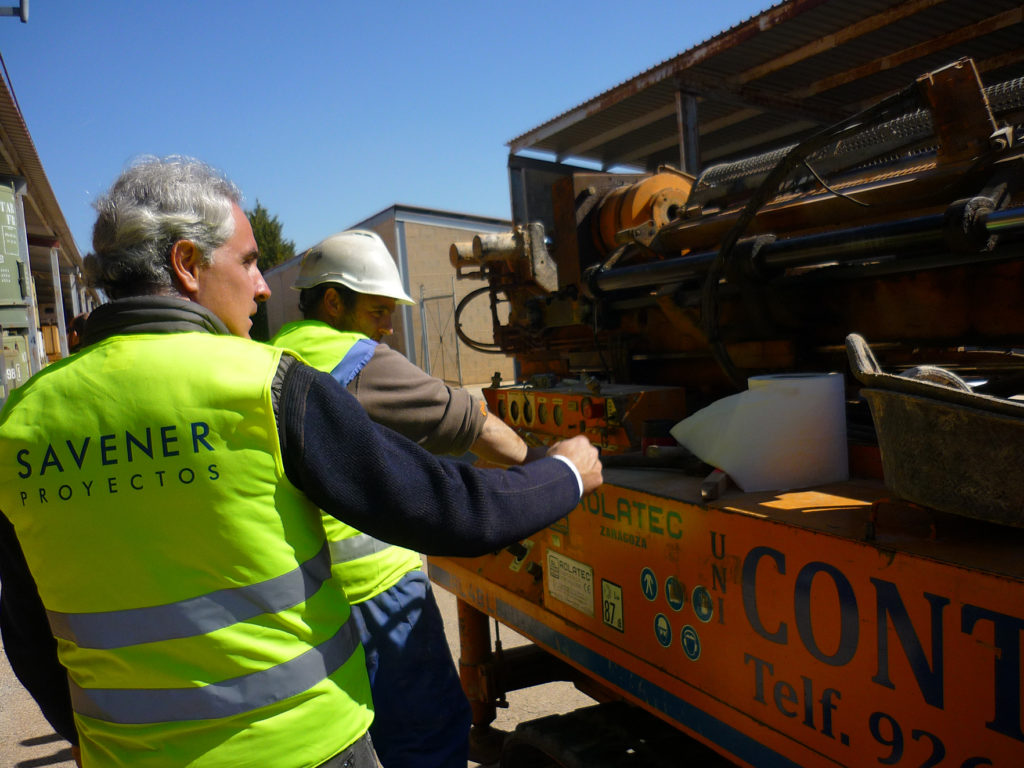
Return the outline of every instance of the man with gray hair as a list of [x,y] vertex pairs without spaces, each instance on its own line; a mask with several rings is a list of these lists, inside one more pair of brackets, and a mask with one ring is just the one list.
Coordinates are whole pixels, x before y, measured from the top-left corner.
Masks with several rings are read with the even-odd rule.
[[[213,768],[258,764],[275,768],[362,767],[377,765],[367,733],[372,711],[364,661],[344,594],[329,585],[330,558],[320,514],[325,511],[381,539],[433,554],[464,556],[490,552],[528,535],[566,514],[602,480],[596,450],[582,437],[562,442],[528,467],[488,471],[435,458],[404,438],[374,425],[338,382],[284,350],[248,340],[251,317],[270,292],[256,265],[257,248],[236,187],[199,161],[174,157],[145,160],[127,169],[98,203],[90,273],[113,301],[92,311],[79,353],[45,369],[12,394],[0,415],[0,625],[12,666],[59,733],[80,746],[83,767],[186,765]],[[61,663],[67,669],[66,687],[53,691]]]

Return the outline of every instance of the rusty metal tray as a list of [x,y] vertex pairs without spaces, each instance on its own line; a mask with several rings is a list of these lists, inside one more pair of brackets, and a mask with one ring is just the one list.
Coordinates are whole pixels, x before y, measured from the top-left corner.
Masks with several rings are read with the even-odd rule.
[[942,511],[1011,526],[1024,527],[1024,474],[1019,470],[1024,452],[1024,403],[973,393],[963,388],[882,372],[865,339],[854,333],[846,338],[847,355],[854,376],[866,387],[860,391],[868,402],[877,432],[885,483],[891,492],[904,500]]

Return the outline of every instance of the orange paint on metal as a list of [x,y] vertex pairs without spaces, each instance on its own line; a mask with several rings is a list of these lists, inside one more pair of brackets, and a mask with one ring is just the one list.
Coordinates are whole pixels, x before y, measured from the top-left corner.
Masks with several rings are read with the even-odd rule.
[[462,686],[470,702],[473,724],[479,726],[489,725],[496,718],[496,708],[489,695],[488,671],[491,659],[491,652],[488,616],[464,601],[458,601],[457,607],[460,644],[459,673]]
[[605,385],[598,393],[592,393],[584,387],[550,389],[517,387],[485,388],[482,392],[490,411],[515,429],[528,431],[531,435],[547,441],[584,434],[596,445],[607,451],[624,452],[638,449],[644,420],[657,418],[680,419],[685,416],[685,392],[679,387],[636,387],[620,385]]
[[[941,747],[950,766],[1024,766],[1024,735],[1021,731],[1021,639],[1024,634],[1024,565],[1018,564],[1022,532],[979,527],[887,500],[880,483],[851,482],[818,491],[732,495],[712,507],[700,507],[691,496],[693,482],[662,473],[664,492],[648,493],[609,483],[583,501],[562,525],[537,535],[529,558],[544,569],[544,591],[540,600],[523,597],[524,573],[508,571],[508,553],[469,561],[436,560],[437,566],[454,575],[454,592],[523,632],[602,683],[721,750],[723,728],[740,747],[731,757],[752,766],[773,753],[800,766],[924,765]],[[864,540],[867,521],[882,508],[877,541]],[[480,564],[490,562],[486,579],[478,575]],[[712,738],[700,729],[721,729]]]

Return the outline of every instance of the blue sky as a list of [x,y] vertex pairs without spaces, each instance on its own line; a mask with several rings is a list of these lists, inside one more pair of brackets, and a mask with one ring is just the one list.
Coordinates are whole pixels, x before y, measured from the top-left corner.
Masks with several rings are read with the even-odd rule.
[[[31,0],[29,22],[0,16],[0,51],[32,138],[81,253],[89,252],[93,214],[91,203],[132,159],[144,154],[187,154],[220,168],[242,188],[247,209],[259,201],[283,222],[284,235],[300,249],[396,203],[495,217],[508,217],[507,141],[771,6],[770,0],[594,2],[353,2],[333,0]],[[0,6],[17,5],[17,0],[0,0]]]

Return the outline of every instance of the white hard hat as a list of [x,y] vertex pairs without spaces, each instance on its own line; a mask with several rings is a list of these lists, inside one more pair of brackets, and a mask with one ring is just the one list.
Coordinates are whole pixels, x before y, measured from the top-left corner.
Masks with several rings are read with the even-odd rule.
[[395,299],[399,304],[415,304],[414,300],[406,293],[395,262],[381,238],[374,232],[365,230],[349,230],[330,236],[306,251],[303,255],[298,275],[292,287],[299,290],[310,288],[323,283],[339,283],[358,293],[383,296]]

